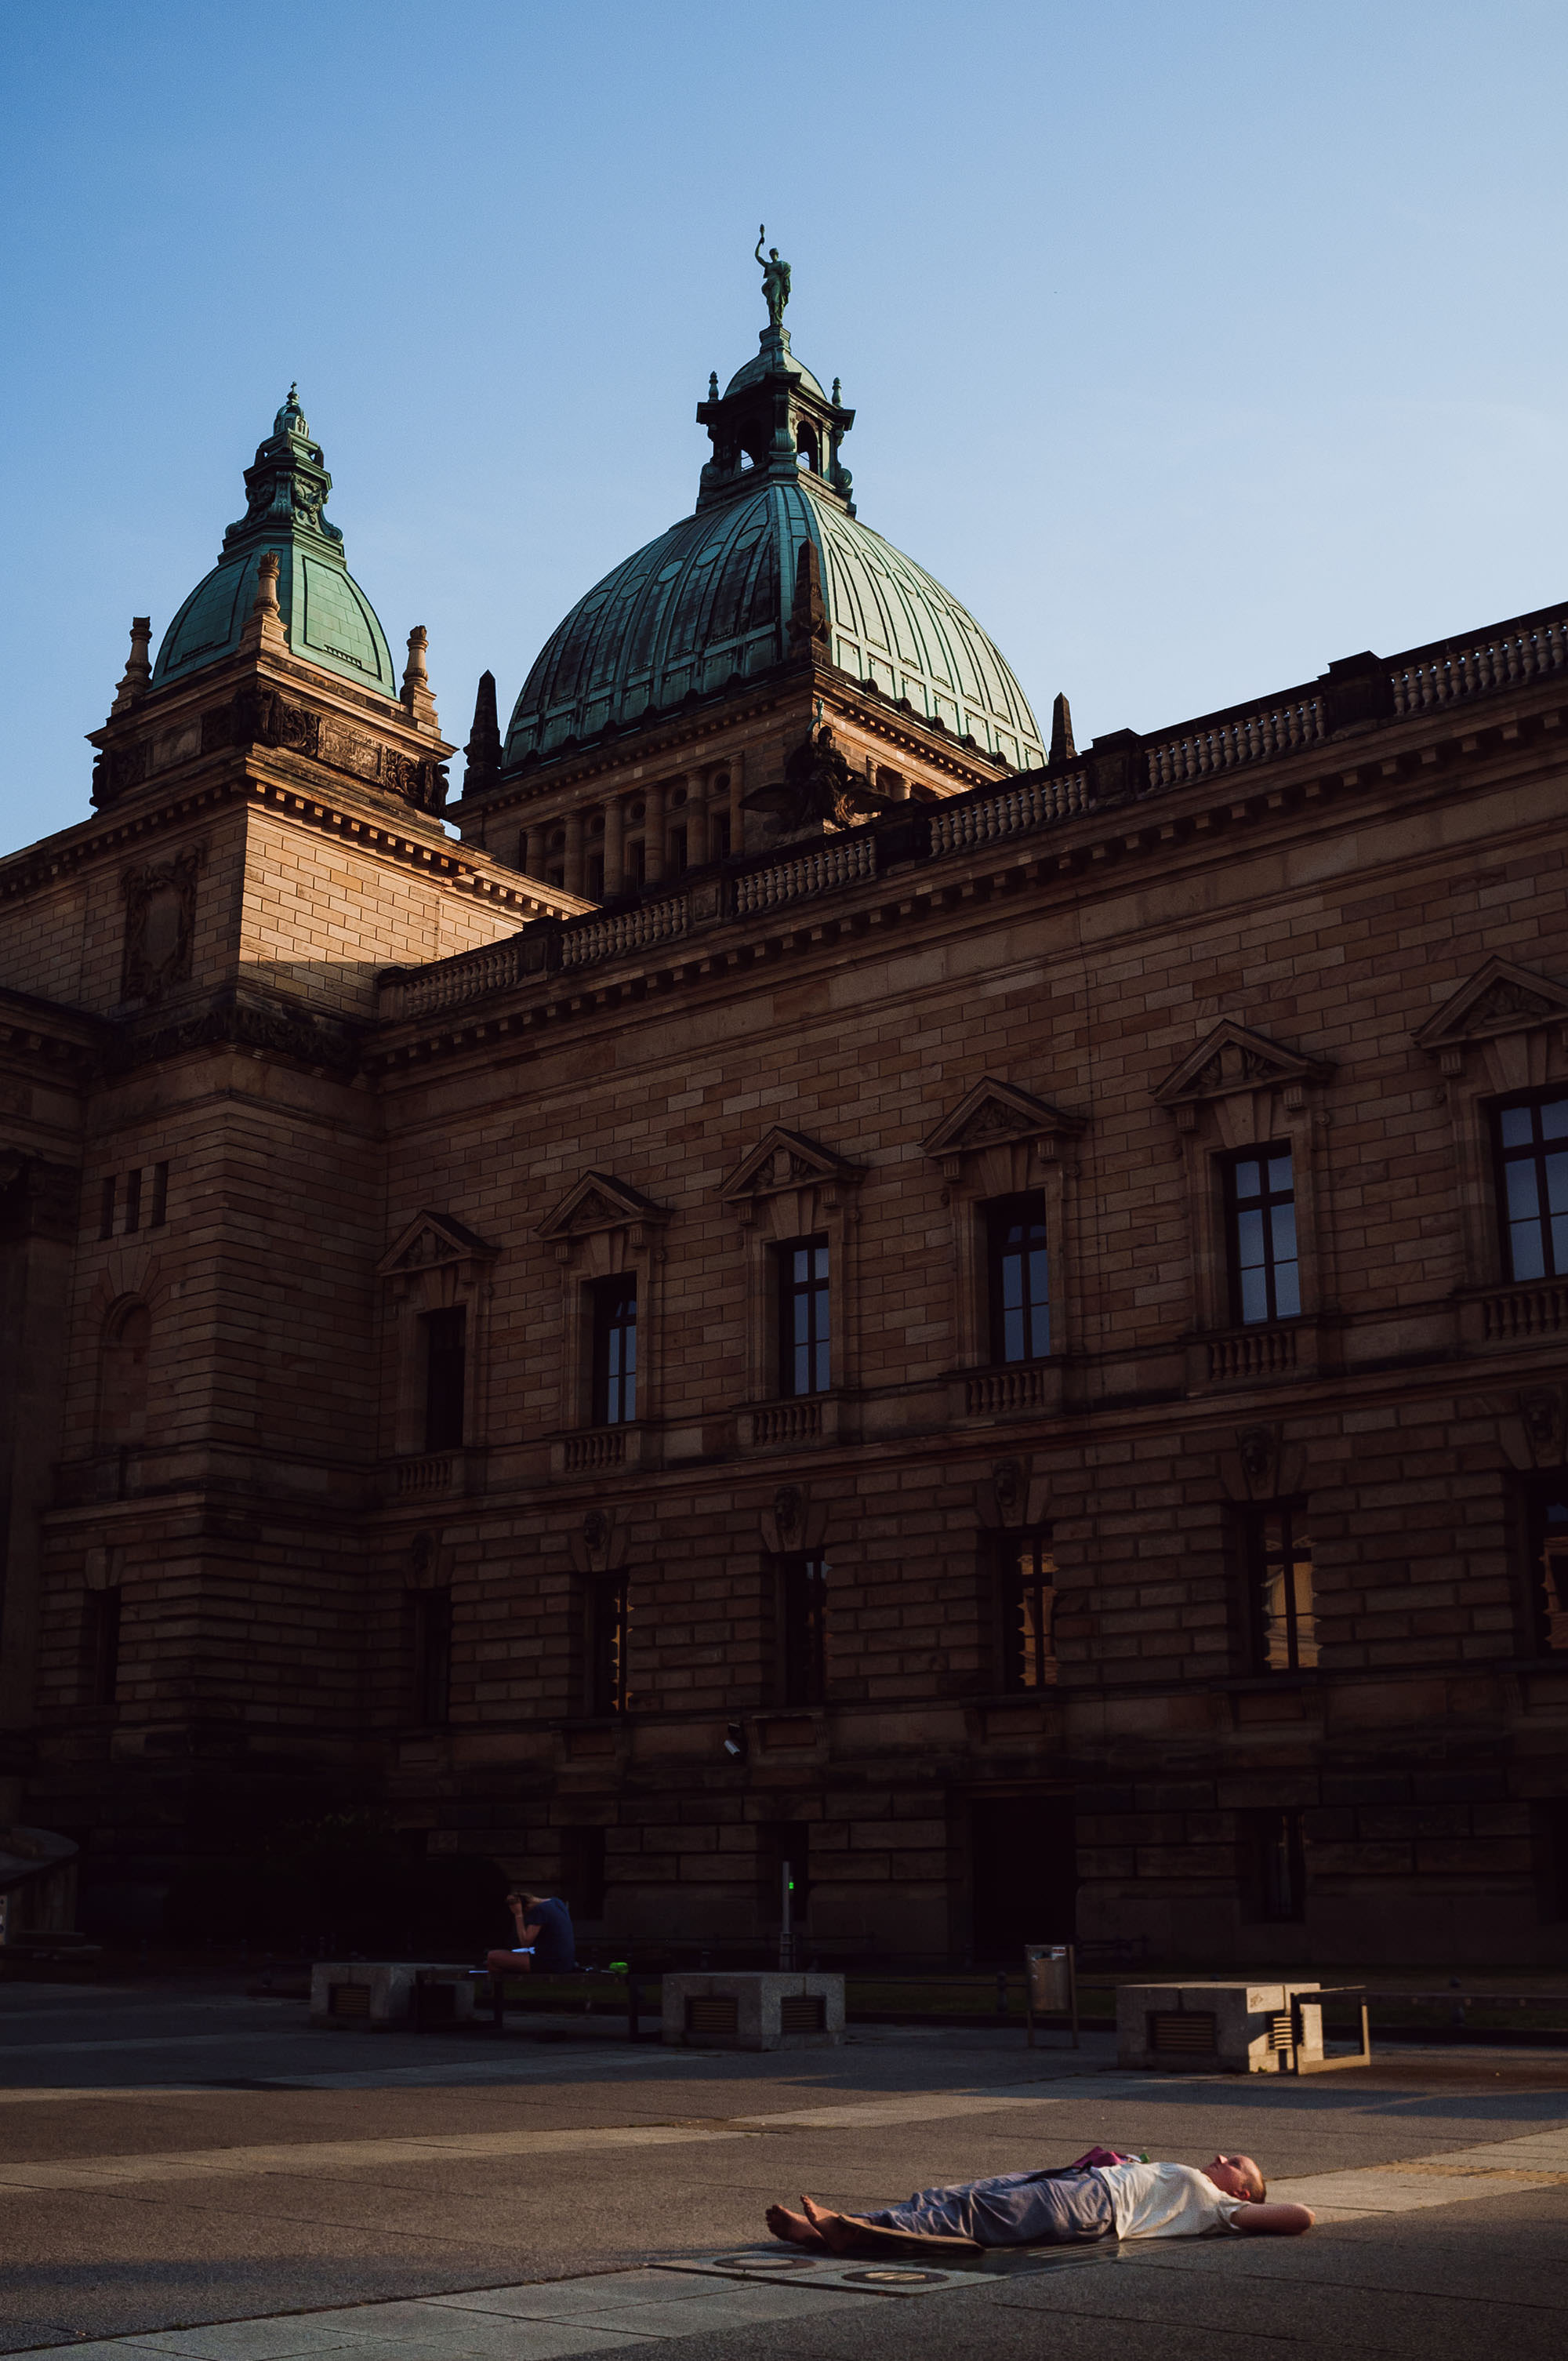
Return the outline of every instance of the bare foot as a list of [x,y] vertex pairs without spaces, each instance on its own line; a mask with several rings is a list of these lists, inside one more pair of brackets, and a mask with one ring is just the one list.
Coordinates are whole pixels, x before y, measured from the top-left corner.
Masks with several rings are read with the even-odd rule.
[[802,2203],[807,2222],[827,2247],[836,2255],[843,2255],[854,2250],[864,2226],[849,2217],[817,2205],[809,2196],[803,2196]]
[[804,2213],[795,2213],[780,2204],[767,2208],[765,2219],[770,2232],[779,2240],[826,2252],[827,2242]]

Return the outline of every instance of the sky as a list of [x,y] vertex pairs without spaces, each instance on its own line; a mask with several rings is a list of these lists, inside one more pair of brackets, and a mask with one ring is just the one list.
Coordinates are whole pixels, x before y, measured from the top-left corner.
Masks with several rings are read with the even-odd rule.
[[446,735],[466,739],[479,671],[497,674],[503,719],[548,631],[601,574],[691,509],[707,444],[694,405],[752,354],[764,316],[752,250],[760,221],[792,265],[794,349],[859,412],[846,449],[861,515],[963,599],[1001,647],[1041,718],[1065,689],[1079,738],[1167,724],[1299,683],[1365,646],[1388,653],[1550,604],[1568,594],[1563,434],[1568,354],[1560,189],[1568,9],[1527,0],[1492,5],[1030,0],[793,0],[788,7],[477,0],[256,11],[219,0],[9,0],[0,68],[5,421],[0,438],[10,715],[0,762],[0,848],[13,849],[87,817],[91,748],[124,666],[130,615],[151,612],[156,641],[244,508],[241,478],[292,379],[335,480],[328,512],[398,653],[421,621]]

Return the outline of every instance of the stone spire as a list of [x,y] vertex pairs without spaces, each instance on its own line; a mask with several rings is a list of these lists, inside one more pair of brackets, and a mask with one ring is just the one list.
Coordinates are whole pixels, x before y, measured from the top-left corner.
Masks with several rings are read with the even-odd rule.
[[493,674],[487,670],[480,675],[470,737],[466,748],[465,796],[483,790],[494,783],[499,773],[502,748],[499,725],[496,682]]
[[428,635],[424,625],[416,625],[409,635],[407,661],[400,693],[402,704],[415,725],[439,734],[439,722],[435,704],[430,688],[426,661]]
[[152,668],[148,653],[151,632],[150,617],[133,617],[130,628],[131,648],[125,673],[117,686],[110,713],[117,714],[130,708],[145,696],[150,684]]
[[1058,693],[1053,705],[1051,735],[1047,763],[1052,765],[1074,760],[1076,755],[1069,700],[1065,693]]

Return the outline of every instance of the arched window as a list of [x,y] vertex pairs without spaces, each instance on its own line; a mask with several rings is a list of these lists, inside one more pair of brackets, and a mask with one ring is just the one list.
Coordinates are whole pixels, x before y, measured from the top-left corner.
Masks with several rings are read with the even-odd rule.
[[818,472],[818,453],[816,436],[810,426],[803,424],[798,432],[796,447],[797,466],[806,470],[813,472]]
[[146,1303],[131,1299],[113,1307],[105,1324],[100,1353],[98,1433],[100,1450],[138,1447],[145,1441],[147,1423],[148,1365],[150,1338],[150,1314]]

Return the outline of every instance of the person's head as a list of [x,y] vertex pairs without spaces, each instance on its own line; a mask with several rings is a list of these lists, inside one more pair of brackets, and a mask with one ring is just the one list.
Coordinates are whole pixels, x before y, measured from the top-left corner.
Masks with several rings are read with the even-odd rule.
[[535,1905],[543,1897],[520,1888],[510,1892],[507,1897],[509,1905],[517,1905],[526,1910]]
[[1227,2195],[1251,2202],[1263,2202],[1266,2195],[1266,2185],[1261,2170],[1254,2159],[1243,2153],[1216,2156],[1207,2169],[1207,2177]]

